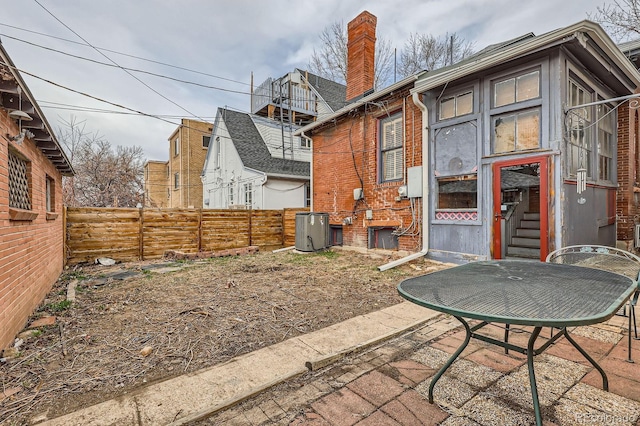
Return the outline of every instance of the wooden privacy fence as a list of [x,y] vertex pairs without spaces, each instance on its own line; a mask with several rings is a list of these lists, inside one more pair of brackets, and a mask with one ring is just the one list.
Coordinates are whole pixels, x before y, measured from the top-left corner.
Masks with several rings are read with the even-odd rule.
[[65,208],[65,240],[66,264],[74,264],[85,262],[91,262],[100,257],[107,257],[122,261],[130,261],[161,258],[166,250],[172,250],[192,253],[237,248],[253,245],[264,247],[291,246],[295,244],[295,216],[297,212],[306,212],[310,209],[258,210],[234,210],[131,208]]

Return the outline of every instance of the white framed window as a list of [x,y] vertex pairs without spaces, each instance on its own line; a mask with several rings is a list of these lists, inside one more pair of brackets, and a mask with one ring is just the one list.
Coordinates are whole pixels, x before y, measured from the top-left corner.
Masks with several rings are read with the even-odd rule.
[[174,140],[174,156],[178,156],[180,153],[180,139],[179,137]]
[[252,206],[253,200],[253,187],[252,183],[245,183],[244,186],[244,204],[247,206]]
[[234,205],[234,189],[233,184],[230,184],[228,188],[228,205],[230,206]]
[[305,149],[311,149],[311,143],[309,139],[302,137],[300,139],[300,148]]
[[394,181],[402,179],[404,171],[403,140],[403,123],[401,114],[396,114],[380,120],[379,142],[380,164],[380,182]]

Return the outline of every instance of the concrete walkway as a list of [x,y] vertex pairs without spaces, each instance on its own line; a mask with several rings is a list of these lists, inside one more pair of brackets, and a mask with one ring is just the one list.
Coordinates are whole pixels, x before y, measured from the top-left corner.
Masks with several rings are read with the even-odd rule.
[[[405,302],[382,310],[368,314],[243,355],[216,366],[144,387],[129,394],[41,423],[48,426],[93,425],[180,425],[200,419],[250,397],[281,382],[313,369],[321,368],[356,350],[381,342],[415,327],[434,320],[439,314],[411,303]],[[441,321],[430,332],[432,339],[444,333],[457,325]]]

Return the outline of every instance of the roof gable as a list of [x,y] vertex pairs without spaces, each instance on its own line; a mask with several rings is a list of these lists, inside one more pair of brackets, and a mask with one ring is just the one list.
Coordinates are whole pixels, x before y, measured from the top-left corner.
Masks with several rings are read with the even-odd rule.
[[308,178],[310,173],[310,166],[308,162],[273,157],[270,152],[251,117],[251,115],[246,113],[220,108],[219,112],[225,124],[233,144],[244,166],[271,175],[290,176],[295,177]]

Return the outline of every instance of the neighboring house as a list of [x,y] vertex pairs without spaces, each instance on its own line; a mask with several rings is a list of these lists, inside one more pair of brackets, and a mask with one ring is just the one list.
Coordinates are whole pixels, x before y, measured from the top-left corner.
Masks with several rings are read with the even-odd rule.
[[171,199],[171,190],[169,185],[170,171],[168,161],[164,161],[148,160],[144,166],[144,206],[149,207],[164,208],[169,207],[169,203]]
[[14,337],[26,324],[29,317],[45,297],[63,270],[65,253],[64,246],[62,176],[73,176],[73,169],[44,115],[6,51],[0,43],[0,236],[0,349],[7,348],[13,341]]
[[324,116],[345,105],[345,86],[297,69],[280,79],[268,79],[252,92],[252,114],[244,113],[225,108],[218,109],[213,127],[210,147],[202,173],[204,207],[215,209],[239,208],[256,209],[278,209],[310,206],[310,172],[311,148],[307,140],[291,134],[301,126]]
[[[538,36],[531,34],[491,46],[455,65],[418,74],[410,97],[392,99],[411,79],[353,101],[341,110],[295,132],[313,140],[313,211],[329,213],[334,236],[341,233],[344,244],[368,247],[405,248],[434,257],[459,261],[517,256],[543,259],[549,251],[561,246],[584,243],[616,246],[616,192],[620,183],[638,167],[634,119],[627,106],[640,83],[640,73],[597,24],[585,21]],[[374,42],[375,17],[365,12],[349,24],[349,46]],[[356,88],[354,95],[373,85],[373,79],[366,79],[367,86]],[[629,195],[634,190],[626,187],[619,189]],[[348,92],[353,80],[347,79]]]
[[181,125],[169,136],[169,158],[168,162],[150,161],[145,164],[145,207],[192,208],[202,208],[202,183],[200,177],[207,153],[213,127],[211,123],[188,119],[181,119]]

